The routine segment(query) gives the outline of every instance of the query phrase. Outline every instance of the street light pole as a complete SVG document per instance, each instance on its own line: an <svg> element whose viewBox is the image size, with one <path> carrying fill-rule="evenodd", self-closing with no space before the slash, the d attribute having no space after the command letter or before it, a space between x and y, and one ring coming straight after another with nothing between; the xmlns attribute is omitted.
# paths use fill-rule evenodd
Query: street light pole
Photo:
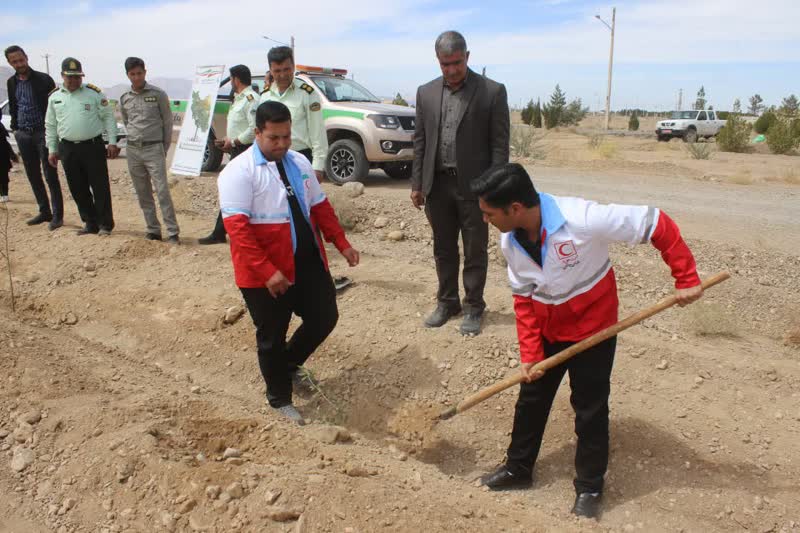
<svg viewBox="0 0 800 533"><path fill-rule="evenodd" d="M610 110L611 92L612 80L613 58L614 47L615 27L615 19L616 9L615 6L612 10L612 19L611 26L607 23L598 15L594 16L599 20L607 27L609 28L611 32L609 61L608 70L608 79L606 103L605 118L605 129L608 130L610 126Z"/></svg>

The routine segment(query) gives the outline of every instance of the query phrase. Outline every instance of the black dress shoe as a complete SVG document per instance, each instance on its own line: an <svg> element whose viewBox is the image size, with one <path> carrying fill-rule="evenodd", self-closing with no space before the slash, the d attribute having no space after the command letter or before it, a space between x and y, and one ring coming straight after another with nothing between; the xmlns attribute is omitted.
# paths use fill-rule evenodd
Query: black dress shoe
<svg viewBox="0 0 800 533"><path fill-rule="evenodd" d="M53 219L52 215L44 215L40 213L26 222L27 225L31 226L41 224L45 222L49 222Z"/></svg>
<svg viewBox="0 0 800 533"><path fill-rule="evenodd" d="M203 245L224 244L227 242L225 237L220 238L212 234L205 237L198 239L198 244Z"/></svg>
<svg viewBox="0 0 800 533"><path fill-rule="evenodd" d="M590 493L586 492L577 495L575 501L574 505L571 511L575 515L588 518L597 518L600 513L600 503L602 495L601 493Z"/></svg>
<svg viewBox="0 0 800 533"><path fill-rule="evenodd" d="M478 335L480 332L482 317L482 313L466 313L460 327L460 331L462 335Z"/></svg>
<svg viewBox="0 0 800 533"><path fill-rule="evenodd" d="M480 478L481 485L487 486L490 490L497 491L505 490L526 489L532 486L532 475L517 474L513 472L505 465L502 465L493 472L486 474Z"/></svg>
<svg viewBox="0 0 800 533"><path fill-rule="evenodd" d="M425 327L432 328L437 328L442 326L452 317L457 315L462 311L458 308L449 308L440 304L424 321Z"/></svg>
<svg viewBox="0 0 800 533"><path fill-rule="evenodd" d="M145 238L146 240L157 241L162 241L162 238L160 234L150 233L146 233Z"/></svg>
<svg viewBox="0 0 800 533"><path fill-rule="evenodd" d="M53 231L63 226L63 219L59 218L54 218L48 225L48 230Z"/></svg>
<svg viewBox="0 0 800 533"><path fill-rule="evenodd" d="M99 232L99 228L96 226L91 225L87 224L82 228L76 231L77 235L96 234Z"/></svg>

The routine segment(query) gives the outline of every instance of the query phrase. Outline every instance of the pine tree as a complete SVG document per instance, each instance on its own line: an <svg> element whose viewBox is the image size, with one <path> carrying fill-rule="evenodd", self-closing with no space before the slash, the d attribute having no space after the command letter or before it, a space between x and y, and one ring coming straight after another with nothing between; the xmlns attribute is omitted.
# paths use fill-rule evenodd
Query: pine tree
<svg viewBox="0 0 800 533"><path fill-rule="evenodd" d="M749 106L748 110L749 114L754 115L759 115L764 108L763 101L762 97L758 93L749 98Z"/></svg>
<svg viewBox="0 0 800 533"><path fill-rule="evenodd" d="M537 97L537 102L534 108L533 115L533 119L532 123L535 128L542 128L543 124L542 113L542 107L539 99Z"/></svg>
<svg viewBox="0 0 800 533"><path fill-rule="evenodd" d="M790 96L783 99L782 101L782 105L780 109L781 113L787 115L792 116L796 115L800 107L800 103L796 95L792 94Z"/></svg>
<svg viewBox="0 0 800 533"><path fill-rule="evenodd" d="M407 102L402 96L399 91L392 102L394 105L398 105L408 107L408 103Z"/></svg>
<svg viewBox="0 0 800 533"><path fill-rule="evenodd" d="M529 125L532 123L534 111L534 104L532 98L522 110L521 115L522 122L527 125Z"/></svg>
<svg viewBox="0 0 800 533"><path fill-rule="evenodd" d="M733 104L732 112L736 114L741 114L741 103L739 98L736 98Z"/></svg>
<svg viewBox="0 0 800 533"><path fill-rule="evenodd" d="M636 131L638 130L640 125L638 120L637 113L634 111L630 117L629 121L628 128L631 131Z"/></svg>
<svg viewBox="0 0 800 533"><path fill-rule="evenodd" d="M706 101L704 86L701 86L697 93L697 98L693 108L696 110L704 110L706 106L707 100Z"/></svg>
<svg viewBox="0 0 800 533"><path fill-rule="evenodd" d="M543 111L543 115L545 126L548 129L558 126L561 122L562 117L566 103L566 94L561 90L559 85L557 84L554 91L551 95L549 104L545 104Z"/></svg>

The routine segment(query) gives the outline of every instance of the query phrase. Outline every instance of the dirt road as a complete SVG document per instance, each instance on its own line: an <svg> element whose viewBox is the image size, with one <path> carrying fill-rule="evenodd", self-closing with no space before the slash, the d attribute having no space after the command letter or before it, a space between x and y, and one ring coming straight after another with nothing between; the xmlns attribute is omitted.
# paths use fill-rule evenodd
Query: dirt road
<svg viewBox="0 0 800 533"><path fill-rule="evenodd" d="M111 163L117 229L111 237L76 236L77 214L68 197L67 227L53 233L23 225L36 208L22 174L13 174L10 225L19 313L10 314L6 280L0 282L0 372L3 382L0 394L0 531L599 531L800 531L798 440L800 429L800 259L796 216L799 187L781 183L757 183L746 186L696 179L692 174L666 179L662 172L598 171L553 161L531 167L538 187L549 192L663 206L682 227L704 276L727 268L734 277L691 308L668 311L621 336L612 384L612 449L605 514L599 523L571 518L574 436L566 382L556 400L531 491L494 494L473 486L476 476L502 461L510 428L515 391L508 391L428 432L424 424L404 416L418 408L438 410L515 369L518 356L511 300L494 238L487 292L489 311L482 336L463 339L451 324L432 332L421 327L421 318L434 304L435 283L429 231L422 214L410 208L406 185L371 174L364 195L350 200L339 188L326 185L362 254L362 265L350 271L339 257L332 263L335 274L348 274L357 282L340 296L341 323L309 364L320 382L320 390L299 400L299 407L314 423L302 429L283 422L266 409L254 351L253 327L246 314L232 325L222 324L227 310L242 304L234 283L227 246L199 247L192 240L209 230L215 214L213 176L178 181L173 188L185 245L175 247L143 240L142 218L122 160ZM669 293L669 272L651 247L619 247L613 253L624 314L643 307ZM392 229L405 232L403 242L385 239ZM378 216L388 219L385 228L373 227Z"/></svg>

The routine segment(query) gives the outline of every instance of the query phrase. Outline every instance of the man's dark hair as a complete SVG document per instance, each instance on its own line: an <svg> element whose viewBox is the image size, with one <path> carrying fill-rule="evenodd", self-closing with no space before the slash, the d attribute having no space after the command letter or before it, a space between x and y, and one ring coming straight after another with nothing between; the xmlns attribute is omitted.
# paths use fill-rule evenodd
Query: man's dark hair
<svg viewBox="0 0 800 533"><path fill-rule="evenodd" d="M262 130L267 122L274 123L282 123L291 121L291 113L287 106L280 102L274 101L267 101L259 105L257 109L255 122L257 130Z"/></svg>
<svg viewBox="0 0 800 533"><path fill-rule="evenodd" d="M25 52L20 46L16 45L11 45L5 49L5 55L6 59L8 59L10 54L18 52L21 52L27 59L27 55Z"/></svg>
<svg viewBox="0 0 800 533"><path fill-rule="evenodd" d="M124 66L126 74L135 68L140 67L144 70L145 69L145 65L144 61L140 58L136 57L128 57L125 61Z"/></svg>
<svg viewBox="0 0 800 533"><path fill-rule="evenodd" d="M481 198L489 205L496 208L507 209L512 203L517 202L528 208L536 207L540 202L538 194L535 189L529 175L523 166L517 163L508 163L494 166L485 171L480 177L471 184L471 189L473 193Z"/></svg>
<svg viewBox="0 0 800 533"><path fill-rule="evenodd" d="M286 46L278 46L270 49L268 53L268 64L271 65L274 63L282 63L288 59L291 59L294 64L294 58L293 51L290 47Z"/></svg>
<svg viewBox="0 0 800 533"><path fill-rule="evenodd" d="M229 70L230 76L231 78L235 77L242 83L247 86L251 85L252 81L251 73L250 68L242 64L233 66Z"/></svg>

